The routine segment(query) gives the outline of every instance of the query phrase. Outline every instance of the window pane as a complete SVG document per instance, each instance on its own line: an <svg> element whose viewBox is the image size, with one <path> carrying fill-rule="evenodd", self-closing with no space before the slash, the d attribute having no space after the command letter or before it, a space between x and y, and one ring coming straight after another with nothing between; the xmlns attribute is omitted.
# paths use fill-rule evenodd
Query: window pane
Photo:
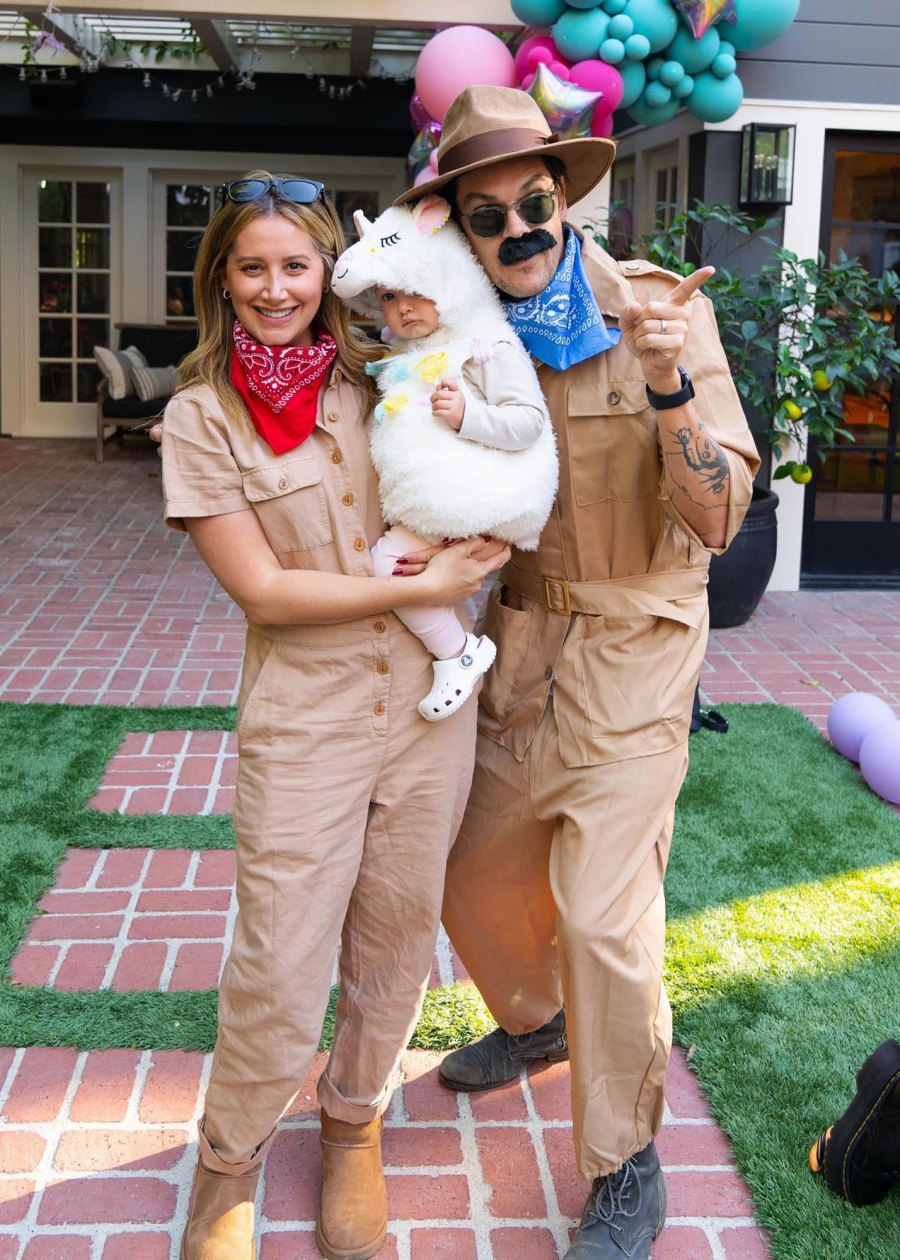
<svg viewBox="0 0 900 1260"><path fill-rule="evenodd" d="M856 446L886 446L889 441L890 409L890 382L880 381L874 385L870 391L863 395L857 395L848 393L844 394L844 409L843 426L854 435ZM844 439L842 445L848 444Z"/></svg>
<svg viewBox="0 0 900 1260"><path fill-rule="evenodd" d="M72 222L72 187L70 182L47 181L41 180L39 186L39 221L51 223L61 223Z"/></svg>
<svg viewBox="0 0 900 1260"><path fill-rule="evenodd" d="M109 186L106 182L77 183L77 223L87 223L106 224L110 222L109 193Z"/></svg>
<svg viewBox="0 0 900 1260"><path fill-rule="evenodd" d="M68 268L72 266L72 242L71 229L67 227L41 227L39 231L39 267L61 267Z"/></svg>
<svg viewBox="0 0 900 1260"><path fill-rule="evenodd" d="M76 229L76 267L90 269L98 268L103 269L109 267L109 231L105 228Z"/></svg>
<svg viewBox="0 0 900 1260"><path fill-rule="evenodd" d="M349 240L355 240L357 236L356 228L353 222L353 214L356 209L361 208L367 219L371 221L378 217L380 212L377 193L365 190L342 190L328 194L334 205L341 221L344 232Z"/></svg>
<svg viewBox="0 0 900 1260"><path fill-rule="evenodd" d="M43 273L38 276L39 290L39 308L41 312L56 313L67 313L71 311L72 281L70 273Z"/></svg>
<svg viewBox="0 0 900 1260"><path fill-rule="evenodd" d="M202 236L196 232L171 231L167 233L167 270L172 271L193 272L196 255Z"/></svg>
<svg viewBox="0 0 900 1260"><path fill-rule="evenodd" d="M839 151L836 156L833 213L834 219L888 223L900 223L900 153Z"/></svg>
<svg viewBox="0 0 900 1260"><path fill-rule="evenodd" d="M77 340L76 355L80 358L92 357L95 345L109 346L109 325L107 320L90 320L78 319L77 324Z"/></svg>
<svg viewBox="0 0 900 1260"><path fill-rule="evenodd" d="M101 374L95 363L78 363L76 367L77 393L78 402L92 402L96 400L98 386Z"/></svg>
<svg viewBox="0 0 900 1260"><path fill-rule="evenodd" d="M39 322L39 352L42 357L55 358L64 358L71 356L72 342L72 323L70 319L64 318L41 318Z"/></svg>
<svg viewBox="0 0 900 1260"><path fill-rule="evenodd" d="M193 317L195 313L193 295L193 282L191 277L179 276L167 276L166 311L168 317Z"/></svg>
<svg viewBox="0 0 900 1260"><path fill-rule="evenodd" d="M72 402L72 370L70 364L40 364L40 402Z"/></svg>
<svg viewBox="0 0 900 1260"><path fill-rule="evenodd" d="M109 276L102 274L82 274L77 276L77 293L78 309L80 313L109 313Z"/></svg>
<svg viewBox="0 0 900 1260"><path fill-rule="evenodd" d="M198 226L205 227L210 217L210 205L212 190L211 186L191 185L167 185L167 226Z"/></svg>
<svg viewBox="0 0 900 1260"><path fill-rule="evenodd" d="M828 452L824 463L818 467L814 516L818 520L844 520L881 521L883 517L883 499L885 484L886 452L844 447Z"/></svg>

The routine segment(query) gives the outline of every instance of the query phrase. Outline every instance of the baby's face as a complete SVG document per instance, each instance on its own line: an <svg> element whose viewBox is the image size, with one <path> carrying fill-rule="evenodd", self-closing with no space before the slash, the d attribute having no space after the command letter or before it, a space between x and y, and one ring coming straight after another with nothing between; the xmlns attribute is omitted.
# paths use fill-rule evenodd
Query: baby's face
<svg viewBox="0 0 900 1260"><path fill-rule="evenodd" d="M420 295L377 287L376 292L388 329L397 337L403 339L418 339L429 335L437 329L439 320L436 306L433 301Z"/></svg>

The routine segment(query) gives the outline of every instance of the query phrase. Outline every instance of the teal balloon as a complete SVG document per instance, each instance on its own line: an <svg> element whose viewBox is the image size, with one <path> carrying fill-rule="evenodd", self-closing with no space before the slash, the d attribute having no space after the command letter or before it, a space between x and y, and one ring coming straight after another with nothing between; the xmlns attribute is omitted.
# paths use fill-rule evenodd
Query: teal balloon
<svg viewBox="0 0 900 1260"><path fill-rule="evenodd" d="M566 0L511 0L511 7L516 18L526 26L540 28L549 28L561 17L568 7Z"/></svg>
<svg viewBox="0 0 900 1260"><path fill-rule="evenodd" d="M605 40L600 46L598 53L599 59L609 65L616 66L625 59L625 48L624 44L621 40L611 38Z"/></svg>
<svg viewBox="0 0 900 1260"><path fill-rule="evenodd" d="M658 52L665 48L675 36L678 26L678 19L675 11L667 0L628 0L624 13L633 20L635 33L643 35L650 41L650 52Z"/></svg>
<svg viewBox="0 0 900 1260"><path fill-rule="evenodd" d="M719 52L729 55L734 56L736 51L734 45L728 42L720 37Z"/></svg>
<svg viewBox="0 0 900 1260"><path fill-rule="evenodd" d="M595 8L600 6L602 0L568 0L569 7L575 8L583 10Z"/></svg>
<svg viewBox="0 0 900 1260"><path fill-rule="evenodd" d="M660 57L654 57L648 61L646 66L647 74L649 79L658 79L665 63L664 59Z"/></svg>
<svg viewBox="0 0 900 1260"><path fill-rule="evenodd" d="M646 71L641 61L627 61L618 68L623 82L624 92L620 103L621 107L630 107L641 95L646 85Z"/></svg>
<svg viewBox="0 0 900 1260"><path fill-rule="evenodd" d="M595 8L588 11L568 9L552 27L552 35L558 51L573 62L595 58L600 45L607 37L610 18L602 9Z"/></svg>
<svg viewBox="0 0 900 1260"><path fill-rule="evenodd" d="M710 68L712 73L721 78L725 78L736 72L737 65L735 57L724 53L719 53L713 61Z"/></svg>
<svg viewBox="0 0 900 1260"><path fill-rule="evenodd" d="M667 104L672 98L672 92L670 88L658 81L654 81L647 84L644 95L644 98L648 106L655 107Z"/></svg>
<svg viewBox="0 0 900 1260"><path fill-rule="evenodd" d="M695 78L693 91L690 97L688 107L695 116L705 122L720 122L730 117L737 111L743 100L743 85L737 74L733 74L721 80L710 71L704 71Z"/></svg>
<svg viewBox="0 0 900 1260"><path fill-rule="evenodd" d="M610 37L624 41L634 32L634 22L625 14L623 13L612 17L608 27Z"/></svg>
<svg viewBox="0 0 900 1260"><path fill-rule="evenodd" d="M721 49L721 38L716 27L710 27L700 39L694 39L689 29L684 26L679 26L677 33L665 51L666 57L679 62L688 74L692 75L708 68Z"/></svg>
<svg viewBox="0 0 900 1260"><path fill-rule="evenodd" d="M626 8L627 0L603 0L603 7L608 14L613 16L622 12Z"/></svg>
<svg viewBox="0 0 900 1260"><path fill-rule="evenodd" d="M626 57L634 61L642 61L650 54L650 43L646 36L642 34L633 34L624 42Z"/></svg>
<svg viewBox="0 0 900 1260"><path fill-rule="evenodd" d="M641 98L629 107L629 111L636 122L642 125L653 126L667 121L673 117L680 107L681 102L675 97L665 104L654 107L647 103L645 99Z"/></svg>
<svg viewBox="0 0 900 1260"><path fill-rule="evenodd" d="M742 51L756 49L777 39L791 24L797 16L800 0L739 0L736 6L737 18L736 24L728 26L728 38L735 48Z"/></svg>
<svg viewBox="0 0 900 1260"><path fill-rule="evenodd" d="M673 96L681 100L690 97L694 88L694 78L689 75L685 75L678 84L673 87Z"/></svg>
<svg viewBox="0 0 900 1260"><path fill-rule="evenodd" d="M676 87L685 75L685 69L678 61L672 60L667 60L663 65L658 76L661 83L671 88Z"/></svg>

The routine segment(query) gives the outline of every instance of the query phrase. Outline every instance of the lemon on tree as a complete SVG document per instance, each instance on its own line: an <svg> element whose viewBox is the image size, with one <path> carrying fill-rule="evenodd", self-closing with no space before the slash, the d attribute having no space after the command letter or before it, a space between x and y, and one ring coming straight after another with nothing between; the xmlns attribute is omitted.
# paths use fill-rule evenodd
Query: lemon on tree
<svg viewBox="0 0 900 1260"><path fill-rule="evenodd" d="M818 369L812 373L812 382L815 389L824 392L831 388L832 382L824 369Z"/></svg>
<svg viewBox="0 0 900 1260"><path fill-rule="evenodd" d="M812 478L812 469L807 463L796 463L790 473L791 479L798 484L807 484Z"/></svg>

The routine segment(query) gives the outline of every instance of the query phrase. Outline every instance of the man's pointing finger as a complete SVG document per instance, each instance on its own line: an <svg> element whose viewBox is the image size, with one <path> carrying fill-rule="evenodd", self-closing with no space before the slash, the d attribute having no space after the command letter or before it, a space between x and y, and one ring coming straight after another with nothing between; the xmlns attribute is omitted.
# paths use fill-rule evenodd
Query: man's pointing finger
<svg viewBox="0 0 900 1260"><path fill-rule="evenodd" d="M715 267L708 266L698 269L681 280L666 296L663 301L677 305L686 305L700 287L715 274Z"/></svg>

